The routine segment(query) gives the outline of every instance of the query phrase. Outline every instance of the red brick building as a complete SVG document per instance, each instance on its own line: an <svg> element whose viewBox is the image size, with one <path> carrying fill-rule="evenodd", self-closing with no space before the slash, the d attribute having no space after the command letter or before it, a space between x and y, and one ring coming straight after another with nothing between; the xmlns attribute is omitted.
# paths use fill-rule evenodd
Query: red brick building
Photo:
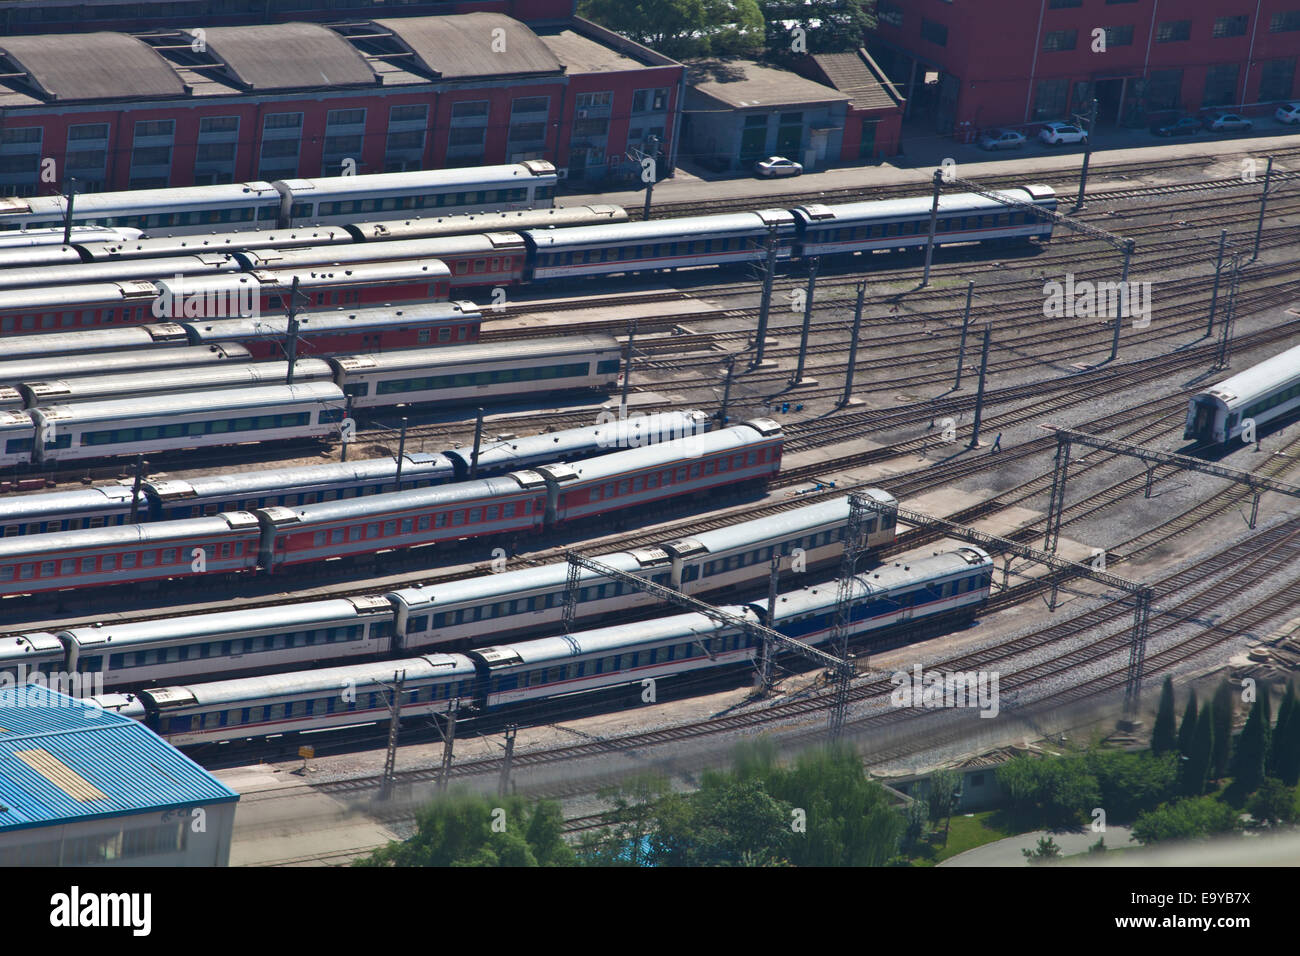
<svg viewBox="0 0 1300 956"><path fill-rule="evenodd" d="M1066 119L1097 97L1100 123L1140 126L1152 112L1223 107L1272 112L1268 104L1296 97L1296 59L1300 52L1300 0L962 0L877 0L878 27L867 46L908 98L907 118L928 121L942 134L967 123L979 128Z"/></svg>

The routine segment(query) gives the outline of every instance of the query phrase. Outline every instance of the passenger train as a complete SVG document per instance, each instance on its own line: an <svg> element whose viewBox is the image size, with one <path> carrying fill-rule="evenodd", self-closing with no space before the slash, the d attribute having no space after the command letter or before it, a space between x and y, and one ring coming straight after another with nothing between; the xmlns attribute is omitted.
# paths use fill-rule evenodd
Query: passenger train
<svg viewBox="0 0 1300 956"><path fill-rule="evenodd" d="M20 681L22 674L92 672L102 675L106 687L134 687L156 682L233 676L331 663L354 662L404 654L465 649L488 638L496 642L561 627L568 565L556 563L373 595L287 604L283 606L187 615L132 623L107 623L0 638L0 672ZM702 595L765 585L773 551L800 561L785 571L802 575L839 561L849 512L848 498L839 498L675 541L598 557L600 562L689 594ZM580 576L575 620L595 622L655 604L645 593L585 570ZM872 515L867 542L873 550L894 542L893 519ZM882 503L897 503L888 493L874 489L867 493Z"/></svg>
<svg viewBox="0 0 1300 956"><path fill-rule="evenodd" d="M605 690L650 679L667 680L752 665L758 649L750 633L697 614L680 614L658 619L455 653L430 653L412 658L180 686L154 687L131 694L107 694L91 699L97 706L141 720L177 747L386 722L390 713L383 690L396 672L405 672L401 717L445 713L454 702L479 712ZM848 635L877 643L923 621L930 625L958 626L970 622L987 603L992 573L992 558L978 547L965 547L857 576ZM771 621L764 602L724 607L730 614L817 646L829 639L838 601L838 588L832 582L781 595ZM340 688L355 689L355 694L342 694Z"/></svg>
<svg viewBox="0 0 1300 956"><path fill-rule="evenodd" d="M71 219L78 224L177 233L211 232L216 226L289 228L308 225L346 223L383 214L426 211L440 215L551 207L557 177L553 164L539 159L517 164L483 167L111 192L91 193L75 196ZM62 226L67 213L65 196L53 196L0 199L0 229L54 229Z"/></svg>
<svg viewBox="0 0 1300 956"><path fill-rule="evenodd" d="M495 477L291 507L277 506L177 520L0 538L0 596L228 573L277 573L292 567L345 557L451 543L475 537L540 533L583 519L657 505L718 490L761 486L779 471L784 437L777 423L762 418L733 427L566 464L548 464ZM111 423L121 425L124 409L114 409ZM190 409L172 410L173 419L189 417ZM311 384L291 387L306 391L325 387Z"/></svg>
<svg viewBox="0 0 1300 956"><path fill-rule="evenodd" d="M531 468L537 465L569 461L706 432L710 420L701 412L664 412L524 437L501 437L482 440L475 470L471 447L447 449L441 453L405 452L399 476L396 456L299 467L251 470L189 477L164 477L142 480L135 508L137 522L180 519L277 506L290 507L444 484ZM23 495L0 496L0 538L119 525L132 521L131 478L111 485Z"/></svg>
<svg viewBox="0 0 1300 956"><path fill-rule="evenodd" d="M257 317L172 321L5 338L2 351L4 360L53 359L59 356L91 356L101 358L129 351L135 353L140 367L168 367L172 364L162 352L192 345L217 347L242 346L255 358L284 358L289 335L287 315ZM364 352L442 344L477 342L483 317L474 304L466 301L418 303L405 308L336 309L321 311L306 310L297 314L299 355ZM11 384L21 378L8 377L0 380ZM142 354L148 349L156 358Z"/></svg>
<svg viewBox="0 0 1300 956"><path fill-rule="evenodd" d="M1300 346L1296 346L1193 396L1189 402L1184 438L1210 444L1223 444L1242 436L1247 420L1253 420L1257 430L1300 409Z"/></svg>
<svg viewBox="0 0 1300 956"><path fill-rule="evenodd" d="M550 393L613 388L618 379L623 348L612 336L570 336L491 346L481 344L435 349L417 349L298 362L322 379L301 384L169 393L165 406L155 399L162 372L107 377L117 381L30 383L24 386L29 395L58 393L89 398L118 390L115 398L0 411L0 466L30 464L47 466L60 462L277 439L313 439L339 434L346 404L359 408L379 408L402 404L436 404L470 399L483 402ZM222 367L204 374L210 380L221 377L262 377L246 371L258 365ZM11 388L10 401L24 393Z"/></svg>

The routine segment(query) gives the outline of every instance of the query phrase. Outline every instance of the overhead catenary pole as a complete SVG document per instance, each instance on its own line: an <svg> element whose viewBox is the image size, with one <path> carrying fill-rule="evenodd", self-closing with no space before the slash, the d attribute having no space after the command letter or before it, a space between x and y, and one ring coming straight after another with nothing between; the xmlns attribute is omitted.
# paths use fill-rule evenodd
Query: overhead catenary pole
<svg viewBox="0 0 1300 956"><path fill-rule="evenodd" d="M657 164L659 153L659 142L658 137L652 134L646 141L650 148L651 165L649 169L650 176L646 183L646 192L643 210L643 221L650 221L651 213L653 190L658 178Z"/></svg>
<svg viewBox="0 0 1300 956"><path fill-rule="evenodd" d="M481 406L477 411L474 439L471 456L470 479L477 478L478 465L484 419L484 411Z"/></svg>
<svg viewBox="0 0 1300 956"><path fill-rule="evenodd" d="M296 274L292 280L289 298L286 349L287 371L286 384L293 385L294 379L299 331L299 325L297 317L300 278Z"/></svg>
<svg viewBox="0 0 1300 956"><path fill-rule="evenodd" d="M774 680L774 661L776 649L766 637L761 644L758 678L760 693L765 694L771 690ZM775 612L778 595L781 553L779 549L774 549L770 565L769 584L766 621L775 621Z"/></svg>
<svg viewBox="0 0 1300 956"><path fill-rule="evenodd" d="M1258 259L1267 202L1271 180L1271 175L1274 157L1270 155L1268 159L1262 194L1260 198L1260 204L1259 215L1252 256L1250 261L1254 262Z"/></svg>
<svg viewBox="0 0 1300 956"><path fill-rule="evenodd" d="M345 410L343 423L343 427L341 433L341 462L346 462L348 457L349 431L348 423L352 422L352 415L353 395L347 394L345 402Z"/></svg>
<svg viewBox="0 0 1300 956"><path fill-rule="evenodd" d="M953 387L954 391L960 389L963 372L964 359L971 308L974 281L969 279L960 339L955 382Z"/></svg>
<svg viewBox="0 0 1300 956"><path fill-rule="evenodd" d="M399 446L396 463L395 487L395 491L401 491L401 482L403 467L405 456L405 447L408 418L404 415L400 421L400 427Z"/></svg>
<svg viewBox="0 0 1300 956"><path fill-rule="evenodd" d="M926 287L929 283L933 252L936 237L937 215L943 180L943 173L942 169L935 169L933 176L933 194L930 215L923 276L921 286Z"/></svg>
<svg viewBox="0 0 1300 956"><path fill-rule="evenodd" d="M981 359L971 438L968 448L973 449L979 447L979 436L981 424L985 389L985 382L991 335L991 324L986 323L984 327L981 350Z"/></svg>
<svg viewBox="0 0 1300 956"><path fill-rule="evenodd" d="M629 321L629 326L627 348L627 357L624 364L623 375L623 380L620 399L620 407L622 416L626 418L627 404L631 373L635 339L637 332L637 319L634 315Z"/></svg>
<svg viewBox="0 0 1300 956"><path fill-rule="evenodd" d="M1212 335L1216 314L1221 275L1228 233L1228 229L1222 229L1220 235L1210 309L1206 335Z"/></svg>
<svg viewBox="0 0 1300 956"><path fill-rule="evenodd" d="M1084 155L1081 168L1078 194L1074 208L1074 212L1083 208L1085 198L1086 186L1098 105L1096 98L1091 99L1088 121L1084 146Z"/></svg>
<svg viewBox="0 0 1300 956"><path fill-rule="evenodd" d="M400 727L401 707L406 671L404 670L394 674L394 683L390 689L390 723L387 750L379 797L380 801L390 799L395 772L395 767Z"/></svg>
<svg viewBox="0 0 1300 956"><path fill-rule="evenodd" d="M130 517L130 524L139 524L139 498L143 475L147 464L144 460L142 455L137 455L135 466Z"/></svg>
<svg viewBox="0 0 1300 956"><path fill-rule="evenodd" d="M789 382L790 386L798 386L802 383L806 360L807 347L809 338L817 274L819 267L819 257L814 256L809 261L809 269L808 282L804 302L802 327L799 351L796 369Z"/></svg>
<svg viewBox="0 0 1300 956"><path fill-rule="evenodd" d="M503 797L508 794L515 741L517 732L517 725L512 723L507 725L505 732L505 747L501 775L499 781L498 794Z"/></svg>
<svg viewBox="0 0 1300 956"><path fill-rule="evenodd" d="M768 228L766 243L766 256L756 338L756 346L753 367L757 367L763 364L775 269L777 250L777 226L771 223Z"/></svg>
<svg viewBox="0 0 1300 956"><path fill-rule="evenodd" d="M719 417L720 423L725 426L728 419L728 409L734 371L735 359L735 355L730 355L727 360L727 364L723 397Z"/></svg>
<svg viewBox="0 0 1300 956"><path fill-rule="evenodd" d="M857 288L854 323L852 329L849 353L846 370L844 391L838 404L841 407L848 405L852 397L852 391L863 309L865 290L865 282L858 282Z"/></svg>
<svg viewBox="0 0 1300 956"><path fill-rule="evenodd" d="M456 722L460 701L459 697L452 700L445 717L446 723L446 730L442 734L444 745L438 787L440 791L446 791L449 781L450 770L454 755L454 746L456 734Z"/></svg>
<svg viewBox="0 0 1300 956"><path fill-rule="evenodd" d="M1121 280L1117 297L1117 312L1115 318L1115 324L1109 361L1114 361L1117 357L1120 335L1125 313L1124 307L1128 294L1128 279L1132 255L1136 241L1130 238L1124 241L1124 255Z"/></svg>
<svg viewBox="0 0 1300 956"><path fill-rule="evenodd" d="M68 177L65 181L64 195L66 200L65 205L64 220L63 245L66 246L70 244L73 219L73 212L75 197L75 185L77 181L74 177Z"/></svg>

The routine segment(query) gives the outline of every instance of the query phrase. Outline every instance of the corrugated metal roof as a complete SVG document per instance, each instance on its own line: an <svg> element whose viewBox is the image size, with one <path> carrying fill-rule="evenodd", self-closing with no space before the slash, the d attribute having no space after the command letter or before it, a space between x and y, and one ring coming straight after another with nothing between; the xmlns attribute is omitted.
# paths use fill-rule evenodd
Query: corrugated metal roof
<svg viewBox="0 0 1300 956"><path fill-rule="evenodd" d="M50 100L102 100L132 98L184 96L185 88L172 65L147 44L134 37L118 33L99 32L95 33L0 38L0 50L21 70L27 72L30 83L42 96Z"/></svg>
<svg viewBox="0 0 1300 956"><path fill-rule="evenodd" d="M885 109L900 105L901 98L873 68L873 64L864 50L854 52L829 54L814 54L813 59L829 83L840 92L849 95L851 106L858 109Z"/></svg>
<svg viewBox="0 0 1300 956"><path fill-rule="evenodd" d="M847 101L848 97L836 90L787 71L736 58L712 58L691 61L687 64L688 82L693 90L724 104L741 109L760 107L771 108L796 105L806 105Z"/></svg>
<svg viewBox="0 0 1300 956"><path fill-rule="evenodd" d="M101 818L168 808L237 801L237 795L135 720L104 710L39 685L0 689L0 832L75 820Z"/></svg>
<svg viewBox="0 0 1300 956"><path fill-rule="evenodd" d="M445 78L546 73L562 74L565 68L546 44L523 23L501 14L480 12L467 14L374 20L375 27L392 33L400 43L416 55L430 72Z"/></svg>
<svg viewBox="0 0 1300 956"><path fill-rule="evenodd" d="M254 26L205 28L208 51L216 60L225 64L231 79L250 90L259 92L308 88L372 86L378 84L377 76L366 60L349 42L333 31L319 24L296 22Z"/></svg>

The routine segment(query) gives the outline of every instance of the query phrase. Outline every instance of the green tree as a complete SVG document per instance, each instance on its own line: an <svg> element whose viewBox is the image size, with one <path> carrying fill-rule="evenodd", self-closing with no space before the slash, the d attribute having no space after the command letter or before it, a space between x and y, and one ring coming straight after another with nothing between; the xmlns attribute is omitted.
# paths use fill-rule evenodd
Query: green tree
<svg viewBox="0 0 1300 956"><path fill-rule="evenodd" d="M1280 708L1278 721L1273 734L1270 749L1270 760L1273 768L1272 773L1287 786L1296 786L1300 781L1300 711L1297 707L1297 700L1294 685L1289 684Z"/></svg>
<svg viewBox="0 0 1300 956"><path fill-rule="evenodd" d="M1233 831L1238 825L1237 813L1229 806L1211 797L1194 797L1167 804L1139 816L1133 827L1133 837L1144 844L1201 838L1213 834Z"/></svg>
<svg viewBox="0 0 1300 956"><path fill-rule="evenodd" d="M1022 854L1032 866L1060 858L1060 848L1051 836L1039 838L1036 850L1022 849Z"/></svg>
<svg viewBox="0 0 1300 956"><path fill-rule="evenodd" d="M1213 753L1209 776L1213 780L1219 780L1227 776L1230 767L1235 700L1231 687L1225 678L1217 686L1213 699Z"/></svg>
<svg viewBox="0 0 1300 956"><path fill-rule="evenodd" d="M1182 773L1181 789L1184 794L1191 796L1198 796L1204 793L1212 765L1214 752L1214 716L1211 705L1207 703L1202 709L1196 724L1196 729L1190 756L1182 764Z"/></svg>
<svg viewBox="0 0 1300 956"><path fill-rule="evenodd" d="M1173 683L1171 677L1166 676L1163 684L1151 741L1151 750L1157 757L1177 749L1176 715Z"/></svg>
<svg viewBox="0 0 1300 956"><path fill-rule="evenodd" d="M946 770L938 770L931 774L928 786L928 808L930 821L937 824L940 818L945 819L944 845L947 846L948 835L952 813L956 810L959 797L960 780L957 774Z"/></svg>
<svg viewBox="0 0 1300 956"><path fill-rule="evenodd" d="M795 28L802 30L804 53L849 52L863 46L865 34L875 26L874 5L865 0L760 0L762 17L766 25L766 44L769 55L780 59L800 55L794 44Z"/></svg>
<svg viewBox="0 0 1300 956"><path fill-rule="evenodd" d="M416 835L403 842L393 842L353 864L362 867L395 866L408 867L573 865L575 861L572 851L562 838L563 819L559 805L551 801L531 802L523 797L516 796L493 801L477 795L456 794L438 799L418 812Z"/></svg>
<svg viewBox="0 0 1300 956"><path fill-rule="evenodd" d="M587 865L610 866L638 866L646 863L649 855L647 847L655 830L660 800L672 792L669 780L663 775L647 774L632 778L619 787L602 790L597 795L613 805L603 816L605 826L587 831L580 837L578 855Z"/></svg>
<svg viewBox="0 0 1300 956"><path fill-rule="evenodd" d="M1277 779L1270 778L1264 780L1248 804L1248 809L1254 820L1272 825L1279 823L1294 823L1297 817L1295 788L1287 786Z"/></svg>
<svg viewBox="0 0 1300 956"><path fill-rule="evenodd" d="M1104 841L1104 836L1101 836L1095 844L1090 845L1088 852L1091 854L1101 854L1106 852L1107 848Z"/></svg>
<svg viewBox="0 0 1300 956"><path fill-rule="evenodd" d="M1267 695L1266 689L1257 698L1251 708L1244 728L1238 742L1234 756L1232 770L1236 783L1247 793L1253 792L1263 782L1268 749L1270 729L1265 703Z"/></svg>
<svg viewBox="0 0 1300 956"><path fill-rule="evenodd" d="M1174 797L1177 791L1178 757L1173 752L1157 758L1150 752L1129 752L1114 750L1092 749L1083 757L1088 770L1097 782L1100 793L1099 805L1106 808L1109 819L1116 822L1133 820L1139 813L1149 810Z"/></svg>
<svg viewBox="0 0 1300 956"><path fill-rule="evenodd" d="M1194 690L1190 690L1188 699L1178 733L1177 748L1181 757L1187 758L1191 756L1198 719L1198 708L1196 695Z"/></svg>
<svg viewBox="0 0 1300 956"><path fill-rule="evenodd" d="M916 852L922 845L928 832L929 818L929 810L927 804L918 799L913 799L908 805L905 812L905 825L901 842L901 847L904 853L911 854Z"/></svg>
<svg viewBox="0 0 1300 956"><path fill-rule="evenodd" d="M686 58L720 54L758 53L763 43L763 19L756 0L579 0L578 11L581 15L671 57Z"/></svg>
<svg viewBox="0 0 1300 956"><path fill-rule="evenodd" d="M1012 812L1018 816L1022 825L1068 826L1077 824L1100 800L1100 790L1096 778L1092 776L1084 760L1076 757L1040 759L1025 757L1018 757L1000 766L996 772L999 784L1008 797Z"/></svg>

